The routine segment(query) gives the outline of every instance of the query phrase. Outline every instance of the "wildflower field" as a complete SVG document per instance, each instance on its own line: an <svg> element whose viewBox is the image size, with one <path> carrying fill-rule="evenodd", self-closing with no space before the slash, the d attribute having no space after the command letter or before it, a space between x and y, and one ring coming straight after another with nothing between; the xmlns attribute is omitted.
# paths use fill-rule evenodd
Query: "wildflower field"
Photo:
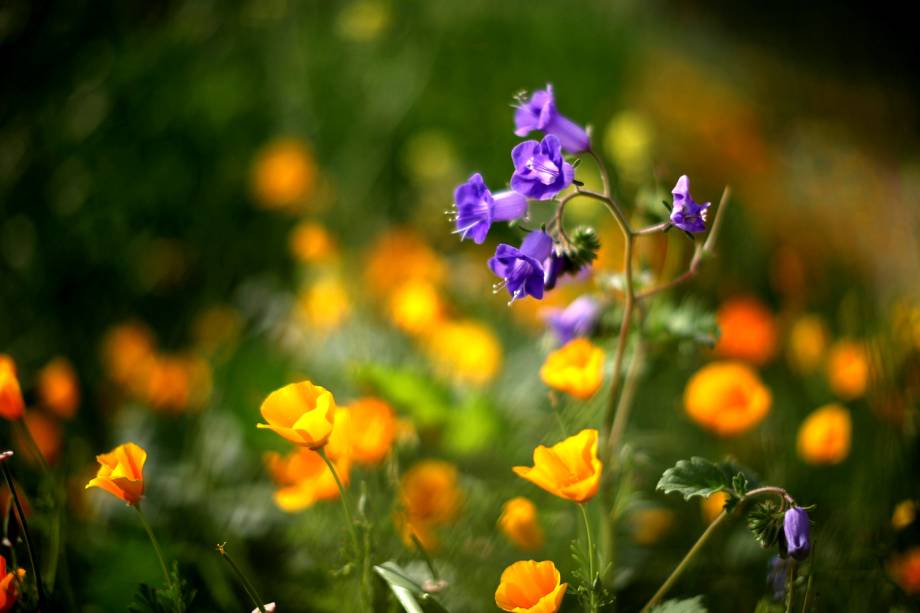
<svg viewBox="0 0 920 613"><path fill-rule="evenodd" d="M0 611L453 613L656 612L906 612L920 610L920 482L916 475L920 397L920 84L910 20L854 3L740 9L721 3L352 0L61 4L13 0L0 4L0 48L5 68L0 125Z"/></svg>

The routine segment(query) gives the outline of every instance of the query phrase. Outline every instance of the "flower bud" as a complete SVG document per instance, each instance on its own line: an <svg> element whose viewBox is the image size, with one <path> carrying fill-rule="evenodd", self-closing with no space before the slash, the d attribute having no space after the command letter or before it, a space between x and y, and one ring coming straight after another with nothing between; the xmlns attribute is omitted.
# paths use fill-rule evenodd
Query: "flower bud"
<svg viewBox="0 0 920 613"><path fill-rule="evenodd" d="M784 534L787 551L789 555L798 560L803 560L810 554L810 521L807 513L802 507L794 506L786 511L784 518Z"/></svg>

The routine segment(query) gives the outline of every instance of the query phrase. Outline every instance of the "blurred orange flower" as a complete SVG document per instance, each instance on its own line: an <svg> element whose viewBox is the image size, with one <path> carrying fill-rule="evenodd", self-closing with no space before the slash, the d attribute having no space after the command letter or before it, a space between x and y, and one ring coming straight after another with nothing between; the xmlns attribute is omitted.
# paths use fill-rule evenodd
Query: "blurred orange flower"
<svg viewBox="0 0 920 613"><path fill-rule="evenodd" d="M831 348L828 356L827 369L828 380L832 390L842 399L849 400L861 397L867 389L870 371L867 351L863 344L849 340L842 340L835 343Z"/></svg>
<svg viewBox="0 0 920 613"><path fill-rule="evenodd" d="M68 419L73 418L80 401L80 392L78 380L73 367L67 359L59 357L49 362L38 374L37 391L41 403L60 417Z"/></svg>
<svg viewBox="0 0 920 613"><path fill-rule="evenodd" d="M365 268L365 279L368 287L378 294L387 295L407 280L417 280L426 281L438 285L446 275L446 265L438 254L412 229L399 229L390 231L380 236L369 251Z"/></svg>
<svg viewBox="0 0 920 613"><path fill-rule="evenodd" d="M586 429L575 435L569 437L549 448L539 445L533 452L534 467L517 466L512 469L516 474L558 497L581 503L588 501L597 493L602 471L602 464L597 455L598 430Z"/></svg>
<svg viewBox="0 0 920 613"><path fill-rule="evenodd" d="M135 323L124 323L110 329L103 340L102 349L103 364L110 378L129 390L136 391L142 388L145 383L145 374L144 367L147 362L154 354L155 343L153 335L146 327Z"/></svg>
<svg viewBox="0 0 920 613"><path fill-rule="evenodd" d="M258 428L270 429L293 443L312 449L323 447L328 441L333 429L336 407L333 395L327 390L308 381L303 381L285 386L271 393L263 402L259 410L268 424L257 424Z"/></svg>
<svg viewBox="0 0 920 613"><path fill-rule="evenodd" d="M391 448L396 435L397 426L395 413L390 405L377 398L368 397L356 400L345 411L339 410L348 416L346 430L350 448L349 453L352 459L358 463L375 464L383 460Z"/></svg>
<svg viewBox="0 0 920 613"><path fill-rule="evenodd" d="M308 508L318 501L338 499L340 493L332 474L318 453L306 448L299 448L284 456L276 452L270 452L265 455L266 466L274 481L279 487L273 498L278 507L287 512L295 512ZM350 461L346 456L332 462L345 488L349 483Z"/></svg>
<svg viewBox="0 0 920 613"><path fill-rule="evenodd" d="M888 566L889 573L897 584L907 593L912 595L920 593L920 547L915 546L904 553L896 555L891 561Z"/></svg>
<svg viewBox="0 0 920 613"><path fill-rule="evenodd" d="M791 366L800 373L807 374L815 372L820 366L827 349L828 339L827 327L822 318L815 315L802 316L794 322L790 331L788 341L788 358Z"/></svg>
<svg viewBox="0 0 920 613"><path fill-rule="evenodd" d="M630 519L633 541L637 544L645 546L651 545L659 541L673 528L675 521L674 511L664 508L647 507L638 509L631 514Z"/></svg>
<svg viewBox="0 0 920 613"><path fill-rule="evenodd" d="M897 504L893 512L891 520L892 526L897 530L901 530L912 524L916 517L918 505L914 500L906 499Z"/></svg>
<svg viewBox="0 0 920 613"><path fill-rule="evenodd" d="M804 420L798 431L797 444L798 453L802 459L811 464L835 464L844 460L849 454L851 442L851 418L848 410L837 404L828 404L814 411Z"/></svg>
<svg viewBox="0 0 920 613"><path fill-rule="evenodd" d="M18 419L23 415L24 409L24 405L19 381L17 375L15 365L11 357L5 354L0 354L0 416L8 420L14 420Z"/></svg>
<svg viewBox="0 0 920 613"><path fill-rule="evenodd" d="M736 297L722 304L718 310L716 316L720 331L720 336L714 350L717 356L747 361L755 365L763 365L772 359L776 350L776 325L772 314L758 299L751 297Z"/></svg>
<svg viewBox="0 0 920 613"><path fill-rule="evenodd" d="M351 311L351 306L347 290L337 275L333 274L325 274L300 291L297 302L298 314L302 317L305 324L324 332L336 329L341 326Z"/></svg>
<svg viewBox="0 0 920 613"><path fill-rule="evenodd" d="M257 154L253 162L251 180L251 186L254 197L259 204L269 209L285 209L301 203L308 199L313 191L316 181L316 169L313 157L306 145L300 141L292 138L277 139L268 145Z"/></svg>
<svg viewBox="0 0 920 613"><path fill-rule="evenodd" d="M5 558L0 554L0 613L5 613L12 610L18 599L18 592L17 583L23 579L26 573L25 569L19 568L14 571L7 572L7 563Z"/></svg>
<svg viewBox="0 0 920 613"><path fill-rule="evenodd" d="M502 610L517 613L555 613L560 607L568 585L561 582L560 574L552 561L540 561L528 560L516 562L506 568L501 575L500 582L495 594L495 603Z"/></svg>
<svg viewBox="0 0 920 613"><path fill-rule="evenodd" d="M28 410L23 417L23 423L29 429L29 434L42 455L49 464L53 464L57 459L61 448L62 432L58 422L38 411ZM33 452L32 446L19 432L15 432L15 437L20 448L27 450L25 456L31 460L38 461Z"/></svg>
<svg viewBox="0 0 920 613"><path fill-rule="evenodd" d="M493 379L499 372L502 362L502 348L494 333L485 325L472 321L448 322L436 326L425 339L425 349L436 370L443 376L459 383L483 385Z"/></svg>
<svg viewBox="0 0 920 613"><path fill-rule="evenodd" d="M419 334L429 330L442 319L444 308L436 286L425 280L410 280L396 288L390 296L388 306L390 319L399 328L411 334Z"/></svg>
<svg viewBox="0 0 920 613"><path fill-rule="evenodd" d="M537 517L537 509L532 501L524 497L516 497L505 502L498 524L501 531L507 538L519 548L525 551L531 551L541 548L544 543L544 534Z"/></svg>
<svg viewBox="0 0 920 613"><path fill-rule="evenodd" d="M705 366L695 373L688 382L684 392L684 403L687 414L700 425L720 436L732 436L740 434L756 426L769 412L772 400L771 392L761 381L757 374L748 366L739 362L715 362Z"/></svg>
<svg viewBox="0 0 920 613"><path fill-rule="evenodd" d="M541 380L549 387L569 394L580 399L590 398L601 386L603 381L604 351L584 338L575 338L548 355L540 371Z"/></svg>
<svg viewBox="0 0 920 613"><path fill-rule="evenodd" d="M117 447L109 453L96 456L100 466L96 476L86 484L85 488L97 487L104 490L131 505L138 505L144 492L143 467L147 458L147 451L132 442L128 442Z"/></svg>
<svg viewBox="0 0 920 613"><path fill-rule="evenodd" d="M438 547L439 542L433 528L453 521L459 511L463 497L458 485L458 472L456 466L447 462L438 460L423 460L412 466L401 478L399 495L403 510L397 517L397 524L407 545L412 545L411 534L415 535L426 549L432 550Z"/></svg>
<svg viewBox="0 0 920 613"><path fill-rule="evenodd" d="M327 262L336 259L338 249L335 241L326 229L321 224L310 221L302 221L295 226L289 235L289 248L292 255L300 262L306 264Z"/></svg>
<svg viewBox="0 0 920 613"><path fill-rule="evenodd" d="M703 518L707 524L712 523L718 516L722 512L729 497L725 491L718 491L701 501L701 509Z"/></svg>

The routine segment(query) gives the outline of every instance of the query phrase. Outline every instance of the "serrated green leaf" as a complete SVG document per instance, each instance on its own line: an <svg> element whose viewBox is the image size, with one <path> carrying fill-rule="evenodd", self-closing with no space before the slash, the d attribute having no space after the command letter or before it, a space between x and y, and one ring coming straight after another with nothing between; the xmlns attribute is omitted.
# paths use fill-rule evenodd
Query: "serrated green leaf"
<svg viewBox="0 0 920 613"><path fill-rule="evenodd" d="M697 596L692 598L679 600L675 599L669 600L662 603L651 610L651 613L707 613L707 608L703 605L702 596Z"/></svg>
<svg viewBox="0 0 920 613"><path fill-rule="evenodd" d="M657 489L667 493L678 492L687 500L695 496L706 498L718 491L725 490L731 490L731 482L733 475L725 470L723 466L701 457L694 457L689 460L679 460L675 466L665 470L657 485Z"/></svg>

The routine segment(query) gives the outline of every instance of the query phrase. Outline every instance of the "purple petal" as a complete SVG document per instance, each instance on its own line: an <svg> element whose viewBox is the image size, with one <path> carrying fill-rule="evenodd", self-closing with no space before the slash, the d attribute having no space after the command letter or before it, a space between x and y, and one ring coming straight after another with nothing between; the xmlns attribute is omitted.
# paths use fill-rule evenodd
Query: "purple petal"
<svg viewBox="0 0 920 613"><path fill-rule="evenodd" d="M508 221L518 219L527 215L527 198L514 191L504 191L493 195L492 217L493 221Z"/></svg>
<svg viewBox="0 0 920 613"><path fill-rule="evenodd" d="M516 169L519 169L525 165L529 159L533 158L540 149L540 142L533 140L529 140L521 143L514 147L511 153L512 160Z"/></svg>
<svg viewBox="0 0 920 613"><path fill-rule="evenodd" d="M540 262L549 257L553 247L553 241L551 237L543 231L538 230L530 233L523 240L520 250L521 253Z"/></svg>

